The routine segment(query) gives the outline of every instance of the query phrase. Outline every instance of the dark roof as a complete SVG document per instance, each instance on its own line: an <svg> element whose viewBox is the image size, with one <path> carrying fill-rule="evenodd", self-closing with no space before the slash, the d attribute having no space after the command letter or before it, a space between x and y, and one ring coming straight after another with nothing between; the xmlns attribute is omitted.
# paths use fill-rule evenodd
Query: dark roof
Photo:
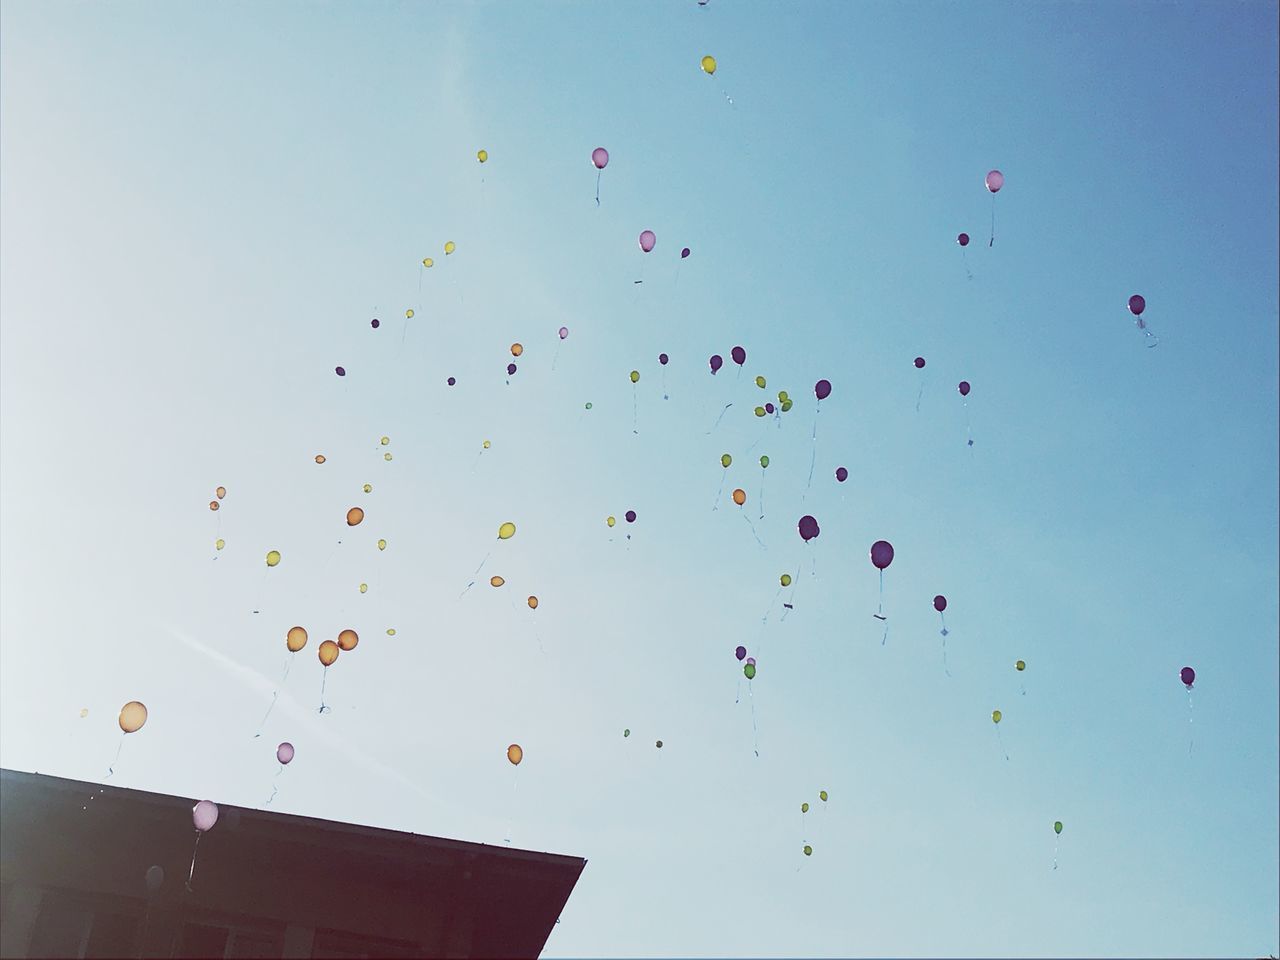
<svg viewBox="0 0 1280 960"><path fill-rule="evenodd" d="M0 879L119 896L145 897L145 871L155 863L163 867L167 878L159 897L213 911L430 944L464 924L470 956L537 956L587 862L582 858L512 849L273 812L221 806L218 824L200 840L192 893L183 889L196 837L190 813L196 800L2 769L0 779Z"/></svg>

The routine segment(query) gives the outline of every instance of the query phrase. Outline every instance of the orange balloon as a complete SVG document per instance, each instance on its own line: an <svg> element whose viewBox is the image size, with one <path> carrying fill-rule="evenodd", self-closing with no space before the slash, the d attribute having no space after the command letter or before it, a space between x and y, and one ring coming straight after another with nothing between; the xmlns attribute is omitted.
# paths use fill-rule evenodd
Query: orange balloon
<svg viewBox="0 0 1280 960"><path fill-rule="evenodd" d="M287 633L286 642L287 648L292 652L296 652L304 648L308 639L307 631L302 626L294 626L289 629Z"/></svg>
<svg viewBox="0 0 1280 960"><path fill-rule="evenodd" d="M490 578L490 583L494 588L503 586L505 582L504 578L496 575Z"/></svg>
<svg viewBox="0 0 1280 960"><path fill-rule="evenodd" d="M216 512L219 508L219 502L216 500L209 502L209 509Z"/></svg>
<svg viewBox="0 0 1280 960"><path fill-rule="evenodd" d="M132 733L142 728L147 719L148 714L146 706L138 701L130 701L123 706L118 719L119 725L124 733Z"/></svg>
<svg viewBox="0 0 1280 960"><path fill-rule="evenodd" d="M740 488L738 488L733 491L732 496L733 501L738 505L742 505L745 504L746 498L746 494L744 490Z"/></svg>
<svg viewBox="0 0 1280 960"><path fill-rule="evenodd" d="M523 345L517 342L511 345L510 350L511 354L515 357L521 356L523 352Z"/></svg>
<svg viewBox="0 0 1280 960"><path fill-rule="evenodd" d="M511 744L507 750L507 758L513 765L517 765L522 761L523 755L523 751L521 746L517 744Z"/></svg>
<svg viewBox="0 0 1280 960"><path fill-rule="evenodd" d="M358 635L355 630L345 629L339 634L337 642L342 651L349 651L355 648L358 643Z"/></svg>
<svg viewBox="0 0 1280 960"><path fill-rule="evenodd" d="M359 507L353 507L346 513L346 521L349 526L355 526L360 524L364 518L364 511Z"/></svg>
<svg viewBox="0 0 1280 960"><path fill-rule="evenodd" d="M318 464L322 464L326 461L326 457L322 454L317 454L315 457L315 462Z"/></svg>
<svg viewBox="0 0 1280 960"><path fill-rule="evenodd" d="M332 640L326 640L321 643L318 652L320 662L326 667L335 662L339 653L339 647L337 643Z"/></svg>
<svg viewBox="0 0 1280 960"><path fill-rule="evenodd" d="M532 595L528 597L528 606L532 609L537 609L539 602L537 597Z"/></svg>
<svg viewBox="0 0 1280 960"><path fill-rule="evenodd" d="M226 488L222 486L216 487L216 495L219 500L223 499L226 494Z"/></svg>

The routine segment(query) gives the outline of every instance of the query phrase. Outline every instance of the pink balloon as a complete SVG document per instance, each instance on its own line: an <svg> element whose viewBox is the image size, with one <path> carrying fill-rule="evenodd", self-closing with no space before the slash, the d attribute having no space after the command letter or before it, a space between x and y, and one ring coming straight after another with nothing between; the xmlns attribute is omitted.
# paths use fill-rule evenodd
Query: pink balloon
<svg viewBox="0 0 1280 960"><path fill-rule="evenodd" d="M219 814L217 805L207 800L200 800L193 808L193 822L196 830L202 832L208 831L216 824Z"/></svg>
<svg viewBox="0 0 1280 960"><path fill-rule="evenodd" d="M283 765L289 764L295 756L295 749L291 743L287 742L281 742L278 747L276 754L278 762Z"/></svg>
<svg viewBox="0 0 1280 960"><path fill-rule="evenodd" d="M560 339L562 340L566 339L569 334L568 326L563 326L559 328L558 334Z"/></svg>
<svg viewBox="0 0 1280 960"><path fill-rule="evenodd" d="M985 184L988 190L993 194L997 193L1001 189L1004 184L1004 175L998 170L992 170L985 176Z"/></svg>
<svg viewBox="0 0 1280 960"><path fill-rule="evenodd" d="M656 244L656 235L650 230L645 230L639 235L638 242L640 247L643 252L647 253L652 251Z"/></svg>
<svg viewBox="0 0 1280 960"><path fill-rule="evenodd" d="M602 147L596 147L591 156L592 162L596 168L602 170L606 167L609 160L609 155L607 150Z"/></svg>
<svg viewBox="0 0 1280 960"><path fill-rule="evenodd" d="M1129 298L1128 305L1128 309L1135 317L1140 315L1144 312L1146 304L1143 296L1135 294Z"/></svg>

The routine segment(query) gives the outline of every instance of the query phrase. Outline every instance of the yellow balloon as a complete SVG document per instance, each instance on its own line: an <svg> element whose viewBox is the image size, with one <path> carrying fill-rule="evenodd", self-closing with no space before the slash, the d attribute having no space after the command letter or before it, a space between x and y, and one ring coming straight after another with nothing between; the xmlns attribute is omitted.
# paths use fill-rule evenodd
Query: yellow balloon
<svg viewBox="0 0 1280 960"><path fill-rule="evenodd" d="M392 453L388 452L384 454L384 461L392 461L393 457Z"/></svg>
<svg viewBox="0 0 1280 960"><path fill-rule="evenodd" d="M496 588L504 585L505 581L503 577L495 575L496 576L491 577L490 582L491 586Z"/></svg>
<svg viewBox="0 0 1280 960"><path fill-rule="evenodd" d="M338 636L337 643L341 650L345 651L349 651L354 649L358 643L358 634L353 629L344 629Z"/></svg>
<svg viewBox="0 0 1280 960"><path fill-rule="evenodd" d="M307 631L302 626L294 626L289 629L286 638L286 645L288 650L296 653L305 647L308 639Z"/></svg>
<svg viewBox="0 0 1280 960"><path fill-rule="evenodd" d="M388 628L385 633L389 636L396 636L396 628Z"/></svg>
<svg viewBox="0 0 1280 960"><path fill-rule="evenodd" d="M334 640L326 640L321 643L318 652L318 656L321 663L326 667L333 664L338 657L339 651L339 646Z"/></svg>
<svg viewBox="0 0 1280 960"><path fill-rule="evenodd" d="M139 701L130 701L123 706L119 714L118 723L124 733L132 733L141 729L146 722L148 717L147 707Z"/></svg>
<svg viewBox="0 0 1280 960"><path fill-rule="evenodd" d="M638 383L640 376L639 371L633 370L630 374L630 378L633 383Z"/></svg>
<svg viewBox="0 0 1280 960"><path fill-rule="evenodd" d="M1015 662L1015 666L1016 670L1021 672L1025 670L1026 665L1024 660L1019 659Z"/></svg>
<svg viewBox="0 0 1280 960"><path fill-rule="evenodd" d="M500 527L498 533L498 539L503 540L512 538L516 532L516 525L512 522L508 521L503 523Z"/></svg>
<svg viewBox="0 0 1280 960"><path fill-rule="evenodd" d="M1001 711L997 709L992 711L991 717L993 722L997 724L1001 721L1002 717Z"/></svg>
<svg viewBox="0 0 1280 960"><path fill-rule="evenodd" d="M486 150L480 149L477 153L477 157L478 161L482 164L486 162L488 158L488 154Z"/></svg>
<svg viewBox="0 0 1280 960"><path fill-rule="evenodd" d="M216 490L216 495L219 500L223 499L226 494L226 490L224 486L219 486Z"/></svg>
<svg viewBox="0 0 1280 960"><path fill-rule="evenodd" d="M220 551L224 548L225 544L225 540L219 537L215 542L216 549Z"/></svg>
<svg viewBox="0 0 1280 960"><path fill-rule="evenodd" d="M89 712L87 708L82 708L79 715L82 719L87 717Z"/></svg>
<svg viewBox="0 0 1280 960"><path fill-rule="evenodd" d="M281 562L281 555L279 551L275 550L270 550L266 556L266 563L268 567L275 567Z"/></svg>
<svg viewBox="0 0 1280 960"><path fill-rule="evenodd" d="M390 440L389 436L384 435L380 439L380 444L385 446L389 444Z"/></svg>
<svg viewBox="0 0 1280 960"><path fill-rule="evenodd" d="M609 516L606 518L606 522L609 527L613 527L615 525L616 521L614 516Z"/></svg>
<svg viewBox="0 0 1280 960"><path fill-rule="evenodd" d="M431 268L433 265L433 259L428 257L423 259L422 263L425 268Z"/></svg>
<svg viewBox="0 0 1280 960"><path fill-rule="evenodd" d="M406 310L405 314L407 319L412 319L414 316L414 310L410 308Z"/></svg>
<svg viewBox="0 0 1280 960"><path fill-rule="evenodd" d="M491 442L487 439L483 441L482 448L488 450L491 446Z"/></svg>
<svg viewBox="0 0 1280 960"><path fill-rule="evenodd" d="M368 589L367 583L360 583L359 586L359 592L362 594L366 593Z"/></svg>
<svg viewBox="0 0 1280 960"><path fill-rule="evenodd" d="M755 383L759 388L764 389L767 382L765 377L758 375L755 379Z"/></svg>
<svg viewBox="0 0 1280 960"><path fill-rule="evenodd" d="M452 241L447 241L444 246L444 251L446 255L450 255L455 251L456 247L455 243Z"/></svg>
<svg viewBox="0 0 1280 960"><path fill-rule="evenodd" d="M792 582L792 578L789 573L785 573L780 576L780 585L783 587L789 586Z"/></svg>
<svg viewBox="0 0 1280 960"><path fill-rule="evenodd" d="M379 539L377 543L378 548L380 551L385 550L388 542L384 539Z"/></svg>
<svg viewBox="0 0 1280 960"><path fill-rule="evenodd" d="M373 488L371 484L367 483L363 485L363 490L366 494L371 492Z"/></svg>
<svg viewBox="0 0 1280 960"><path fill-rule="evenodd" d="M717 65L715 58L709 55L705 55L701 61L701 67L703 71L709 75L713 75L715 73Z"/></svg>
<svg viewBox="0 0 1280 960"><path fill-rule="evenodd" d="M523 751L521 746L517 744L512 744L508 747L507 756L510 763L517 765L522 761L523 755Z"/></svg>

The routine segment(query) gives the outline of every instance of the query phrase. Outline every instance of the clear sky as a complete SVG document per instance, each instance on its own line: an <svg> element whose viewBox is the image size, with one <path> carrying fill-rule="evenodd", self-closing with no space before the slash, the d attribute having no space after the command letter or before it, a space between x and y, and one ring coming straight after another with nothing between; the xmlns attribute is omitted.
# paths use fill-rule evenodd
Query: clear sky
<svg viewBox="0 0 1280 960"><path fill-rule="evenodd" d="M0 598L0 764L101 781L120 744L119 706L142 699L151 719L124 743L110 783L260 808L271 794L276 742L295 743L273 810L586 856L589 864L546 948L549 955L1265 955L1278 945L1277 51L1274 3L888 3L74 4L7 0L0 9ZM329 670L322 717L316 645L350 626L362 639ZM254 738L287 661L283 634L296 623L311 631L259 740ZM885 644L869 544L883 537L898 551L884 578ZM1125 310L1131 293L1145 295L1154 350ZM796 405L778 420L751 414L781 389ZM991 248L988 169L1005 172ZM932 596L947 595L947 670ZM609 148L597 208L591 149ZM750 686L733 654L739 643L759 662ZM795 525L807 513L822 526L806 549ZM1197 669L1190 708L1178 669ZM815 380L835 387L815 416Z"/></svg>

